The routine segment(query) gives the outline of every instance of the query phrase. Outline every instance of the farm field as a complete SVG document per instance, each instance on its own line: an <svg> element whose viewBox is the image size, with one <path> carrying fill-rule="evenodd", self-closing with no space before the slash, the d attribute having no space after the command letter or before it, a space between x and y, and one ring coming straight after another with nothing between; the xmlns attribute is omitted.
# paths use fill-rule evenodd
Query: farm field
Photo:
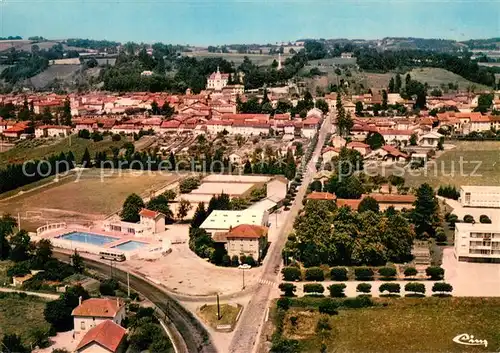
<svg viewBox="0 0 500 353"><path fill-rule="evenodd" d="M438 68L415 68L409 72L412 78L423 83L427 82L430 87L439 87L442 83L446 85L450 82L454 83L458 83L460 90L466 90L469 85L473 85L476 87L476 91L483 90L491 90L491 88L480 84L469 81L461 76L453 73L444 69Z"/></svg>
<svg viewBox="0 0 500 353"><path fill-rule="evenodd" d="M426 182L436 187L445 184L451 184L456 186L465 185L500 185L500 141L451 141L445 142L457 146L453 149L445 152L432 163L428 165L427 176L423 170L407 170L405 176L408 186L417 186L422 183ZM463 160L463 174L460 169L460 161ZM478 164L478 169L474 170Z"/></svg>
<svg viewBox="0 0 500 353"><path fill-rule="evenodd" d="M25 345L29 345L31 332L35 329L41 329L45 331L49 329L50 325L45 321L43 313L46 303L45 299L29 296L22 300L19 296L10 294L6 295L0 295L0 338L5 334L16 334L20 335Z"/></svg>
<svg viewBox="0 0 500 353"><path fill-rule="evenodd" d="M110 156L112 147L121 148L126 141L123 139L117 142L112 140L109 136L102 141L94 142L92 140L82 139L72 135L70 137L46 143L39 145L42 140L30 140L24 141L4 152L0 153L0 168L4 167L8 164L13 163L21 163L30 160L40 159L55 154L65 153L72 151L75 157L75 161L79 163L83 156L86 147L89 149L89 153L93 157L96 152L107 152Z"/></svg>
<svg viewBox="0 0 500 353"><path fill-rule="evenodd" d="M117 170L113 176L106 176L101 180L101 170L90 170L84 172L79 180L77 175L72 175L60 181L20 195L0 201L0 213L10 213L14 215L20 214L23 228L32 231L47 222L71 222L84 223L103 219L109 214L119 210L128 195L135 192L143 197L148 197L154 192L177 179L178 177L172 174L154 172L150 174L146 172L142 175L132 172L122 171L121 177ZM103 173L111 173L111 170L103 170Z"/></svg>
<svg viewBox="0 0 500 353"><path fill-rule="evenodd" d="M72 82L72 76L77 73L80 69L82 65L72 65L54 65L50 66L42 72L30 78L29 80L35 88L40 89L44 88L55 80L59 81L63 81Z"/></svg>
<svg viewBox="0 0 500 353"><path fill-rule="evenodd" d="M329 316L330 331L314 332L320 315L318 311L292 308L287 313L284 320L284 338L300 340L301 352L319 352L322 343L326 344L328 352L332 349L339 353L390 353L403 352L407 353L418 352L497 352L500 345L500 334L495 324L500 311L500 298L423 298L376 299L377 306L371 308L357 309L341 309L338 315ZM452 341L454 337L464 333L473 334L475 338L488 341L488 347L460 345ZM291 325L291 316L298 317L296 327Z"/></svg>

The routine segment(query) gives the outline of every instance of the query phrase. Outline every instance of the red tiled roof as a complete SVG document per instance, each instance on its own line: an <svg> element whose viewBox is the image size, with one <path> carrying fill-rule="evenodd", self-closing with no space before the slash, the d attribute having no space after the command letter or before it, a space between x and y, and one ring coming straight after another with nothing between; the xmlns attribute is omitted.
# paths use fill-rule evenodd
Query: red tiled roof
<svg viewBox="0 0 500 353"><path fill-rule="evenodd" d="M165 121L161 124L161 128L178 128L181 123L177 120L171 120L169 121Z"/></svg>
<svg viewBox="0 0 500 353"><path fill-rule="evenodd" d="M257 239L261 237L266 235L268 231L268 228L262 226L254 225L241 224L231 229L227 234L227 238L242 238Z"/></svg>
<svg viewBox="0 0 500 353"><path fill-rule="evenodd" d="M371 193L373 194L367 194L362 196L367 197L371 197L380 203L412 203L415 201L416 197L413 195L388 194Z"/></svg>
<svg viewBox="0 0 500 353"><path fill-rule="evenodd" d="M308 200L336 200L336 196L337 195L326 192L319 192L313 191L315 192L310 193L307 197Z"/></svg>
<svg viewBox="0 0 500 353"><path fill-rule="evenodd" d="M90 329L84 336L76 348L76 352L82 349L88 345L94 342L107 349L112 352L116 352L124 338L127 331L122 327L110 320L107 320L102 322L98 325Z"/></svg>
<svg viewBox="0 0 500 353"><path fill-rule="evenodd" d="M369 148L371 147L367 144L360 142L355 141L347 144L347 147L350 148Z"/></svg>
<svg viewBox="0 0 500 353"><path fill-rule="evenodd" d="M141 216L147 218L156 218L160 215L162 215L162 213L154 211L144 208L139 212L140 217Z"/></svg>
<svg viewBox="0 0 500 353"><path fill-rule="evenodd" d="M336 199L337 207L339 207L346 206L351 208L353 210L357 210L358 207L362 199Z"/></svg>
<svg viewBox="0 0 500 353"><path fill-rule="evenodd" d="M124 304L118 300L105 298L91 298L84 301L77 307L72 311L72 316L84 316L101 317L105 317L114 318L119 310Z"/></svg>

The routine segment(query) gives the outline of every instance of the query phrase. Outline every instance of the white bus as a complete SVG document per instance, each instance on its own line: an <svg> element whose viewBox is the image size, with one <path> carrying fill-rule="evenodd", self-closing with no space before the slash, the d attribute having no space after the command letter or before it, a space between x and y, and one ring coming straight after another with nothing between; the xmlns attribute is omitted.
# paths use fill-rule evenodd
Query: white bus
<svg viewBox="0 0 500 353"><path fill-rule="evenodd" d="M101 259L105 259L110 260L117 261L121 262L126 260L126 258L124 254L123 253L108 251L101 251L99 254L101 258Z"/></svg>

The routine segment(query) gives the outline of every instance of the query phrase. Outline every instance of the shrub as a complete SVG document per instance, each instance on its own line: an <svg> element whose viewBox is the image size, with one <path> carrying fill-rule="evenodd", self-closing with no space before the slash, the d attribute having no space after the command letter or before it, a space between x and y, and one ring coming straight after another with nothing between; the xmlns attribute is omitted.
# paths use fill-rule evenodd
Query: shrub
<svg viewBox="0 0 500 353"><path fill-rule="evenodd" d="M348 279L347 276L348 271L347 268L343 267L333 267L330 272L331 279L337 281L345 281Z"/></svg>
<svg viewBox="0 0 500 353"><path fill-rule="evenodd" d="M331 325L330 325L328 317L324 316L323 316L321 317L320 317L317 323L316 330L316 332L328 331L331 330Z"/></svg>
<svg viewBox="0 0 500 353"><path fill-rule="evenodd" d="M304 293L323 294L324 292L324 286L318 283L312 283L310 284L304 284L304 288L303 286Z"/></svg>
<svg viewBox="0 0 500 353"><path fill-rule="evenodd" d="M437 282L433 284L432 290L436 295L441 296L449 296L453 289L452 285L449 284L444 282Z"/></svg>
<svg viewBox="0 0 500 353"><path fill-rule="evenodd" d="M425 294L426 289L424 284L422 283L415 282L411 282L406 284L404 289L405 289L406 292L410 292L422 294Z"/></svg>
<svg viewBox="0 0 500 353"><path fill-rule="evenodd" d="M372 285L368 283L359 283L357 286L356 291L360 293L370 294L371 290Z"/></svg>
<svg viewBox="0 0 500 353"><path fill-rule="evenodd" d="M339 283L341 284L333 284L328 287L328 289L330 292L330 296L333 297L345 297L345 295L344 291L346 287L347 286L343 283Z"/></svg>
<svg viewBox="0 0 500 353"><path fill-rule="evenodd" d="M330 315L334 315L339 314L337 310L339 306L338 302L330 298L325 298L321 300L321 301L318 308L320 313L322 313Z"/></svg>
<svg viewBox="0 0 500 353"><path fill-rule="evenodd" d="M291 300L287 297L282 297L277 300L277 308L280 309L285 310L285 311L289 309L291 302Z"/></svg>
<svg viewBox="0 0 500 353"><path fill-rule="evenodd" d="M431 280L441 280L444 276L444 269L438 266L430 266L426 268L426 275L429 276Z"/></svg>
<svg viewBox="0 0 500 353"><path fill-rule="evenodd" d="M407 267L404 271L405 278L406 277L412 277L417 275L418 273L417 269L413 267Z"/></svg>
<svg viewBox="0 0 500 353"><path fill-rule="evenodd" d="M480 223L487 224L491 224L492 222L490 218L486 215L480 215Z"/></svg>
<svg viewBox="0 0 500 353"><path fill-rule="evenodd" d="M222 261L222 265L228 267L231 265L231 259L229 255L225 254L224 256L223 254Z"/></svg>
<svg viewBox="0 0 500 353"><path fill-rule="evenodd" d="M119 289L118 288L118 283L116 280L112 279L106 279L100 283L99 290L101 295L110 296L114 296L115 294L115 290Z"/></svg>
<svg viewBox="0 0 500 353"><path fill-rule="evenodd" d="M234 267L238 267L239 265L239 259L237 255L233 255L231 258L231 266Z"/></svg>
<svg viewBox="0 0 500 353"><path fill-rule="evenodd" d="M443 243L447 241L447 238L445 233L442 229L442 231L437 231L436 234L436 241L439 243Z"/></svg>
<svg viewBox="0 0 500 353"><path fill-rule="evenodd" d="M306 269L305 275L305 279L308 281L323 281L324 279L324 273L322 269L318 267L313 267Z"/></svg>
<svg viewBox="0 0 500 353"><path fill-rule="evenodd" d="M342 306L346 308L350 308L354 309L368 307L373 306L373 302L371 298L367 296L359 296L355 298L347 298L343 300L342 305Z"/></svg>
<svg viewBox="0 0 500 353"><path fill-rule="evenodd" d="M364 267L360 267L355 269L355 276L357 280L373 280L374 273L372 269L370 268Z"/></svg>
<svg viewBox="0 0 500 353"><path fill-rule="evenodd" d="M466 215L463 217L463 221L466 223L473 223L474 221L474 217L471 215Z"/></svg>
<svg viewBox="0 0 500 353"><path fill-rule="evenodd" d="M379 269L378 268L378 273L384 278L394 278L396 275L396 269L392 267L383 267Z"/></svg>
<svg viewBox="0 0 500 353"><path fill-rule="evenodd" d="M114 134L112 137L112 141L113 141L117 142L121 140L121 135L117 134Z"/></svg>
<svg viewBox="0 0 500 353"><path fill-rule="evenodd" d="M245 259L244 263L253 267L256 266L256 262L252 256L247 256Z"/></svg>
<svg viewBox="0 0 500 353"><path fill-rule="evenodd" d="M379 292L382 293L386 291L392 294L396 294L400 292L400 284L398 283L383 283L379 288Z"/></svg>
<svg viewBox="0 0 500 353"><path fill-rule="evenodd" d="M287 281L296 281L301 280L301 271L299 268L291 266L290 266L282 269L283 279Z"/></svg>
<svg viewBox="0 0 500 353"><path fill-rule="evenodd" d="M296 292L296 287L294 284L290 283L282 283L279 285L279 289L284 292L283 295L287 297L289 297L294 296L295 290Z"/></svg>

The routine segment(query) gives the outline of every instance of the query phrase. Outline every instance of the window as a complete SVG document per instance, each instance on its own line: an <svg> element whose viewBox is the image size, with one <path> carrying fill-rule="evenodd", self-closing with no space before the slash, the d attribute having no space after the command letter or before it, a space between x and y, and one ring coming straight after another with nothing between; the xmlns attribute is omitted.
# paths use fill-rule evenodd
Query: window
<svg viewBox="0 0 500 353"><path fill-rule="evenodd" d="M86 328L85 321L81 321L81 325L80 326L81 330L85 330Z"/></svg>

